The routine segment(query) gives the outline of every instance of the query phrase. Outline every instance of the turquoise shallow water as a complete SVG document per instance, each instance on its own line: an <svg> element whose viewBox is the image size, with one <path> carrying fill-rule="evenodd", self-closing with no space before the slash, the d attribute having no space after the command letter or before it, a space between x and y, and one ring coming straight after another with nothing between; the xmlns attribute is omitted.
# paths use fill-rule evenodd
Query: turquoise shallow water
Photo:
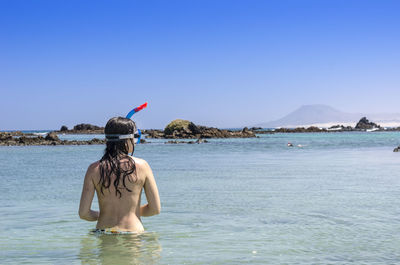
<svg viewBox="0 0 400 265"><path fill-rule="evenodd" d="M96 224L80 220L77 214L83 178L88 165L101 157L103 146L37 146L0 148L0 213L0 264L213 264L336 264L353 263L394 264L400 262L400 162L400 154L391 151L400 144L400 132L380 133L275 134L262 136L256 139L215 139L206 144L194 145L166 145L163 140L149 140L153 143L139 145L135 154L147 160L152 167L159 187L163 212L158 216L142 219L147 232L141 235L110 235L96 236L88 233ZM289 142L304 146L290 148L285 145Z"/></svg>

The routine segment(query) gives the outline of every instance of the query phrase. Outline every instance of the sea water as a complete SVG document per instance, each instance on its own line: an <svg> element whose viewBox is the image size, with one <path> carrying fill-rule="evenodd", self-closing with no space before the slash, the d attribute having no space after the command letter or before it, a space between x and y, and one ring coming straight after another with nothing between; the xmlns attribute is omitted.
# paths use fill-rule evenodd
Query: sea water
<svg viewBox="0 0 400 265"><path fill-rule="evenodd" d="M141 218L147 232L136 235L94 235L90 233L96 223L79 220L78 209L84 174L89 164L102 156L104 145L0 147L0 264L251 264L340 264L353 263L394 264L400 262L400 153L394 153L392 149L400 144L400 132L352 133L270 134L250 139L213 139L203 144L165 144L165 140L154 140L137 146L135 155L147 160L153 169L161 197L162 211L158 216ZM96 197L92 208L98 209ZM75 136L81 140L90 136ZM295 146L287 147L289 141Z"/></svg>

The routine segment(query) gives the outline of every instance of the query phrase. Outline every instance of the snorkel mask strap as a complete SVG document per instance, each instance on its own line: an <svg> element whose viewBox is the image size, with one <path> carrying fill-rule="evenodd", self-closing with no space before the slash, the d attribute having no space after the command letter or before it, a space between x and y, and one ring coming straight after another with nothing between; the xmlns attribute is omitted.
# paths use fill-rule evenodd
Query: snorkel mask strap
<svg viewBox="0 0 400 265"><path fill-rule="evenodd" d="M125 139L129 139L134 138L134 134L127 134L121 135L123 134L106 134L105 136L107 141L119 141Z"/></svg>
<svg viewBox="0 0 400 265"><path fill-rule="evenodd" d="M139 128L137 131L137 134L124 134L125 135L119 134L106 134L105 136L107 141L118 141L126 139L132 139L136 140L134 142L135 144L140 143L141 136L141 132ZM136 135L139 137L135 138Z"/></svg>
<svg viewBox="0 0 400 265"><path fill-rule="evenodd" d="M115 142L127 139L132 139L133 145L133 150L131 154L131 156L133 156L135 145L136 145L135 140L134 134L123 134L125 135L119 134L107 134L105 135L107 143L108 142ZM138 136L139 134L138 141L137 140L138 144L140 141L141 133L139 129L138 132Z"/></svg>

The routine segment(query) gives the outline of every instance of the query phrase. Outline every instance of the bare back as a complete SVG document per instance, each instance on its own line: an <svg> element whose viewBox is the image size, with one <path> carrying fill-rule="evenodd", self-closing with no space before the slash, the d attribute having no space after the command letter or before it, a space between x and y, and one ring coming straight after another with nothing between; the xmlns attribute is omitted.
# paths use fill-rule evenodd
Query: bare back
<svg viewBox="0 0 400 265"><path fill-rule="evenodd" d="M130 176L133 181L126 181L126 190L120 183L119 188L122 196L117 195L114 185L110 185L108 189L103 189L103 194L100 190L100 186L99 182L100 178L100 174L96 174L93 179L99 203L100 213L96 228L100 229L109 228L114 228L122 230L137 231L144 231L140 218L140 203L141 193L146 177L141 164L137 159L132 159L135 161L136 169L135 176ZM111 183L113 183L116 177L113 173L111 176Z"/></svg>
<svg viewBox="0 0 400 265"><path fill-rule="evenodd" d="M83 212L90 211L90 206L91 202L90 195L91 191L89 186L92 186L93 192L92 199L95 189L98 199L100 212L98 216L96 228L101 229L109 228L124 231L132 231L139 232L144 231L140 216L151 216L160 212L160 202L157 187L150 167L145 160L137 158L129 157L134 161L136 168L133 176L130 176L131 181L125 180L126 189L120 182L118 188L122 196L117 195L113 183L116 177L115 175L111 175L111 184L109 188L103 188L103 192L101 192L100 175L100 163L98 161L89 166L88 171L85 178L85 182L81 200L80 213L81 215L81 207ZM144 188L148 204L141 206L141 193ZM89 209L87 206L88 202L86 202L85 193L87 193L90 200ZM122 163L126 161L121 160ZM85 192L85 186L87 189Z"/></svg>

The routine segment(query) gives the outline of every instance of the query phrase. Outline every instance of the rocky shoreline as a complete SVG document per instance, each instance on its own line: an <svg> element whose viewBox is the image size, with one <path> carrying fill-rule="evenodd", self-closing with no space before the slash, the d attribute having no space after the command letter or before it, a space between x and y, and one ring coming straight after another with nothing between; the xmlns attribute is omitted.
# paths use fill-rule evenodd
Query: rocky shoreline
<svg viewBox="0 0 400 265"><path fill-rule="evenodd" d="M339 125L336 125L326 129L313 126L306 128L302 127L294 128L280 128L272 130L267 130L260 127L253 127L249 129L246 127L241 130L230 130L196 125L190 121L178 119L171 122L166 126L164 130L151 129L141 130L146 139L167 139L166 144L183 144L208 143L205 139L218 138L255 138L259 134L292 133L317 133L340 132L361 132L365 131L369 132L378 131L400 131L400 127L394 128L384 128L379 125L369 121L366 117L362 117L355 127ZM77 140L60 140L57 134L104 134L104 127L101 127L89 124L79 124L70 130L66 126L62 126L60 130L48 133L45 137L36 135L31 133L23 133L18 131L14 132L0 132L0 146L15 146L38 145L98 145L107 143L104 139L99 139L95 138L90 140L83 141ZM197 139L194 141L178 141L178 139ZM393 151L397 152L400 151L400 146ZM141 143L147 142L142 139Z"/></svg>
<svg viewBox="0 0 400 265"><path fill-rule="evenodd" d="M39 136L32 134L25 134L21 132L0 132L0 146L20 146L35 145L39 146L48 145L94 145L105 144L105 140L95 138L90 140L85 141L73 140L60 140L56 132L52 132L48 133L45 137L39 135Z"/></svg>
<svg viewBox="0 0 400 265"><path fill-rule="evenodd" d="M145 129L141 131L145 134L147 134L147 138L162 139L187 139L210 138L247 138L256 137L256 134L292 133L307 133L330 132L347 132L370 131L400 131L400 127L392 128L385 128L375 123L371 122L365 117L362 117L355 127L342 125L338 124L328 128L321 128L314 126L307 127L287 128L266 129L259 127L244 128L241 130L228 130L196 125L192 122L184 120L177 119L168 124L164 130L160 129ZM70 129L64 125L55 133L66 134L104 134L104 127L88 124L79 124Z"/></svg>
<svg viewBox="0 0 400 265"><path fill-rule="evenodd" d="M375 123L371 122L365 117L363 117L358 122L355 127L339 125L335 125L329 128L321 128L313 126L307 127L308 128L303 127L291 128L280 128L276 129L271 133L308 133L331 132L363 132L386 131L400 131L400 127L394 128L385 128Z"/></svg>
<svg viewBox="0 0 400 265"><path fill-rule="evenodd" d="M189 144L193 144L208 143L203 139L216 138L249 138L256 137L256 134L252 131L246 128L240 131L223 130L215 128L202 126L198 126L189 121L181 120L174 120L163 130L143 130L143 134L148 138L157 139L198 139L195 141L183 141L171 140L165 143L168 144L178 144L182 143ZM104 144L107 142L103 139L99 139L95 138L87 141L69 140L60 140L57 134L104 134L104 128L89 124L78 124L70 131L66 126L62 126L60 130L48 133L45 137L32 134L25 134L21 132L0 132L0 146L15 146L38 145L85 145ZM146 143L145 139L141 139L141 143Z"/></svg>

